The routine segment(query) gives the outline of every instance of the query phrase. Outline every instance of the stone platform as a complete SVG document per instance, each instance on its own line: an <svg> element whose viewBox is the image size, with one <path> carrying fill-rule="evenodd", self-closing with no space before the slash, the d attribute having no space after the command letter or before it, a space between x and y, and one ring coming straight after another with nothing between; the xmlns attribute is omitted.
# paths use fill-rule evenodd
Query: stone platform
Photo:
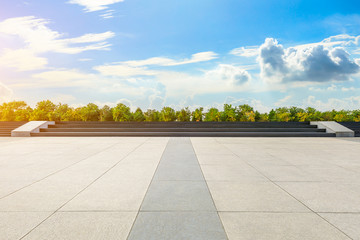
<svg viewBox="0 0 360 240"><path fill-rule="evenodd" d="M360 239L360 139L356 138L198 138L137 137L41 138L0 138L0 239L8 240L15 239L108 239L202 239L206 240L219 239Z"/></svg>

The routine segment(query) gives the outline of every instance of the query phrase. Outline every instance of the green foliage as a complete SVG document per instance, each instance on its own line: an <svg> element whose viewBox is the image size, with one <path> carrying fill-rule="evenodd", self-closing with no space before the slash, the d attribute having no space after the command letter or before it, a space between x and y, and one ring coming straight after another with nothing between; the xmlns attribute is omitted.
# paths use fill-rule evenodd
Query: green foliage
<svg viewBox="0 0 360 240"><path fill-rule="evenodd" d="M133 114L133 120L137 122L141 122L145 121L145 117L143 111L139 108L137 108L135 112Z"/></svg>
<svg viewBox="0 0 360 240"><path fill-rule="evenodd" d="M242 105L239 105L238 109L237 110L237 119L238 121L242 121L255 122L256 120L256 112L254 112L254 110L250 105L246 104ZM257 117L260 118L259 112Z"/></svg>
<svg viewBox="0 0 360 240"><path fill-rule="evenodd" d="M286 122L290 121L291 117L291 114L288 108L284 107L280 108L277 108L275 111L275 117L276 121L282 122Z"/></svg>
<svg viewBox="0 0 360 240"><path fill-rule="evenodd" d="M180 121L184 122L186 121L190 121L191 117L191 112L188 107L182 109L181 110L176 112L177 120Z"/></svg>
<svg viewBox="0 0 360 240"><path fill-rule="evenodd" d="M231 106L233 105L230 104L224 104L223 113L222 111L220 117L221 121L224 121L233 122L237 120L237 109Z"/></svg>
<svg viewBox="0 0 360 240"><path fill-rule="evenodd" d="M113 117L112 108L108 107L110 106L104 105L100 110L100 121L113 121Z"/></svg>
<svg viewBox="0 0 360 240"><path fill-rule="evenodd" d="M214 108L210 108L206 114L205 113L205 117L204 121L211 121L216 122L220 121L220 114L221 114L218 109Z"/></svg>
<svg viewBox="0 0 360 240"><path fill-rule="evenodd" d="M0 104L0 121L28 121L39 120L62 121L134 121L138 122L147 121L151 122L162 121L244 121L257 121L261 122L274 121L281 121L285 122L290 121L298 122L311 121L337 121L339 122L352 121L360 122L360 109L351 111L345 110L336 111L336 110L321 112L311 107L304 109L296 107L282 107L273 109L268 113L261 113L255 110L249 105L245 104L234 107L230 104L224 104L224 108L222 112L215 108L210 108L206 113L202 107L200 107L191 112L188 107L176 111L170 107L164 107L160 112L154 109L149 109L144 113L139 107L132 114L129 107L121 103L112 109L106 105L100 109L97 105L90 103L83 107L73 108L66 104L55 104L49 100L45 100L37 103L34 110L23 101L16 101Z"/></svg>
<svg viewBox="0 0 360 240"><path fill-rule="evenodd" d="M269 114L267 113L259 113L258 116L259 119L255 121L264 122L268 122L269 120Z"/></svg>
<svg viewBox="0 0 360 240"><path fill-rule="evenodd" d="M297 122L299 121L299 117L298 113L304 112L304 110L300 108L296 107L290 107L289 109L290 117L290 121L294 121Z"/></svg>
<svg viewBox="0 0 360 240"><path fill-rule="evenodd" d="M0 107L0 120L3 121L28 121L29 118L32 111L32 108L28 106L27 105L24 101L14 101L7 103L3 103Z"/></svg>
<svg viewBox="0 0 360 240"><path fill-rule="evenodd" d="M176 114L175 110L170 107L163 107L163 108L160 113L160 121L168 122L171 121L175 121L176 119Z"/></svg>
<svg viewBox="0 0 360 240"><path fill-rule="evenodd" d="M70 111L71 108L66 104L62 104L60 102L57 106L56 104L55 110L53 112L49 113L49 119L52 121L67 121L63 119L66 119L67 112Z"/></svg>
<svg viewBox="0 0 360 240"><path fill-rule="evenodd" d="M36 107L32 112L30 115L29 120L31 121L35 120L39 120L48 121L52 116L52 115L56 108L56 105L49 100L45 100L37 103Z"/></svg>
<svg viewBox="0 0 360 240"><path fill-rule="evenodd" d="M155 122L160 121L160 114L157 110L153 109L149 109L144 113L145 119L145 121L151 122Z"/></svg>
<svg viewBox="0 0 360 240"><path fill-rule="evenodd" d="M272 109L269 113L268 116L268 121L272 122L277 120L276 115L276 111Z"/></svg>
<svg viewBox="0 0 360 240"><path fill-rule="evenodd" d="M334 119L335 121L342 122L352 121L353 119L353 117L350 111L340 110L342 111L339 111L335 114Z"/></svg>
<svg viewBox="0 0 360 240"><path fill-rule="evenodd" d="M85 106L81 108L80 112L81 118L84 121L99 121L100 117L100 111L97 105L93 104L94 103L90 103Z"/></svg>
<svg viewBox="0 0 360 240"><path fill-rule="evenodd" d="M351 111L353 112L351 113L353 121L358 122L360 122L360 109L358 110Z"/></svg>
<svg viewBox="0 0 360 240"><path fill-rule="evenodd" d="M203 115L204 117L203 111L203 107L199 107L201 108L197 108L192 112L191 116L192 114L192 121L203 121Z"/></svg>
<svg viewBox="0 0 360 240"><path fill-rule="evenodd" d="M120 103L115 107L113 109L113 119L116 121L122 122L127 121L132 121L132 115L130 111L130 107L127 106L121 103Z"/></svg>

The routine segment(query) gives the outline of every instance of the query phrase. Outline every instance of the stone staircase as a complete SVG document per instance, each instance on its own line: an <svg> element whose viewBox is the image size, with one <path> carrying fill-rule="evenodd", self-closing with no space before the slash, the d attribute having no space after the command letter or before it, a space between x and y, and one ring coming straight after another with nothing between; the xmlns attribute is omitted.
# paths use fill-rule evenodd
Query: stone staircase
<svg viewBox="0 0 360 240"><path fill-rule="evenodd" d="M355 133L355 137L360 137L360 122L340 122L338 123L354 131Z"/></svg>
<svg viewBox="0 0 360 240"><path fill-rule="evenodd" d="M40 133L32 133L31 136L38 136L42 137L49 136L62 136L66 137L73 136L82 136L86 137L91 136L177 136L202 137L334 137L336 134L326 133L324 129L319 129L315 126L311 125L307 122L142 122L138 123L132 122L56 122L55 125L49 125L49 128L40 130Z"/></svg>
<svg viewBox="0 0 360 240"><path fill-rule="evenodd" d="M11 135L11 131L17 128L26 123L26 122L15 122L0 121L0 137L10 137Z"/></svg>

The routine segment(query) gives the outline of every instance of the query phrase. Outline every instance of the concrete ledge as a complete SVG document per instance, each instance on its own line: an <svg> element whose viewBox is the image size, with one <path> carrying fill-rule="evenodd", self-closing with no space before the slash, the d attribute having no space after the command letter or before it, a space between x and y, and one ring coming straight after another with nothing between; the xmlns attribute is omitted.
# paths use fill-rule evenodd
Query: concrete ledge
<svg viewBox="0 0 360 240"><path fill-rule="evenodd" d="M30 137L31 135L31 133L38 133L40 132L40 128L48 128L48 125L53 125L56 123L53 121L31 121L11 131L11 136L14 137Z"/></svg>
<svg viewBox="0 0 360 240"><path fill-rule="evenodd" d="M314 121L309 123L312 125L318 125L316 126L320 129L326 129L326 132L329 133L335 133L336 135L336 137L354 137L355 135L354 131L353 131L334 121Z"/></svg>

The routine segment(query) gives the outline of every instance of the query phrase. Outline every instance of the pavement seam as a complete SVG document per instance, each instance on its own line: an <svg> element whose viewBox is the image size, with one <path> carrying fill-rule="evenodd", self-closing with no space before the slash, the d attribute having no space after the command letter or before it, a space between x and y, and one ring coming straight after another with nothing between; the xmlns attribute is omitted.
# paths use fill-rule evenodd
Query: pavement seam
<svg viewBox="0 0 360 240"><path fill-rule="evenodd" d="M120 143L116 143L106 148L101 150L93 155L86 157L76 162L69 165L54 172L38 180L16 190L4 196L0 197L0 200L9 196L10 196L15 193L33 185L42 181L52 176L77 164L88 159L89 158L95 156L100 153L107 150L108 149Z"/></svg>
<svg viewBox="0 0 360 240"><path fill-rule="evenodd" d="M146 195L148 192L151 185L154 180L155 175L157 171L163 156L164 156L164 152L165 152L170 140L170 138L168 138L168 140L164 149L162 153L159 161L153 175L151 180L145 193L141 203L138 210L135 218L130 229L127 237L125 238L128 239L130 235L130 234L132 231L139 214L141 210L141 208L145 199Z"/></svg>
<svg viewBox="0 0 360 240"><path fill-rule="evenodd" d="M206 180L200 163L197 157L194 146L193 145L193 141L192 143L191 139L190 137L191 146L195 154L195 157L200 168L201 173L205 183L210 196L216 210L216 213L220 221L222 228L223 229L225 234L227 238L228 240L229 238L226 231L220 216L214 200L208 185L207 180Z"/></svg>
<svg viewBox="0 0 360 240"><path fill-rule="evenodd" d="M332 226L347 237L352 240L354 239L350 237L350 236L333 224L331 223L323 217L301 201L291 194L290 193L275 182L273 181L264 174L259 170L255 167L246 161L245 160L241 160L244 162L255 170L260 174L266 178L272 183L280 189L282 190L305 207L310 210L313 214L315 214L326 222L331 226ZM231 152L235 155L240 159L242 158L234 152L224 144L218 141L218 139L215 139L215 140L218 144L222 145Z"/></svg>
<svg viewBox="0 0 360 240"><path fill-rule="evenodd" d="M140 144L127 154L123 157L120 160L107 170L94 180L84 188L76 194L70 199L63 204L51 214L33 228L20 238L19 240L23 239L42 224L56 213L67 204L75 198L89 187L99 179L102 177L112 169L115 167L128 156L135 151L140 147L146 143L149 139L148 137L145 141ZM119 143L116 143L105 149L101 151L104 151L118 144ZM96 155L101 152L96 153L95 155Z"/></svg>

